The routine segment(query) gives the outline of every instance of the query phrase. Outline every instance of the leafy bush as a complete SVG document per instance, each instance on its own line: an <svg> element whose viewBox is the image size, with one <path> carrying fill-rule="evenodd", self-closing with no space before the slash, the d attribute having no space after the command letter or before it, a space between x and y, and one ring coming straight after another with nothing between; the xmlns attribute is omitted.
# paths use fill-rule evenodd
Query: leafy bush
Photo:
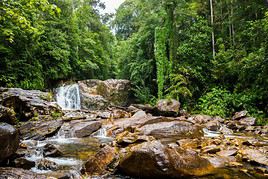
<svg viewBox="0 0 268 179"><path fill-rule="evenodd" d="M217 116L226 117L230 112L229 108L228 108L231 96L231 93L228 91L224 89L218 88L214 88L209 92L205 94L205 95L200 98L197 107L198 111L204 114L213 116Z"/></svg>

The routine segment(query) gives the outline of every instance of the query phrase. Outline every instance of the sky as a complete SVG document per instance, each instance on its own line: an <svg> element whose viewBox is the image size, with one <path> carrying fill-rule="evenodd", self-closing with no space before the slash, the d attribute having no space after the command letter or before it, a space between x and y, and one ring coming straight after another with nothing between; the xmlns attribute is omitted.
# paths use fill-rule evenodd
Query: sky
<svg viewBox="0 0 268 179"><path fill-rule="evenodd" d="M115 13L116 9L125 1L123 0L101 0L101 2L104 2L106 6L106 9L102 12L105 13Z"/></svg>

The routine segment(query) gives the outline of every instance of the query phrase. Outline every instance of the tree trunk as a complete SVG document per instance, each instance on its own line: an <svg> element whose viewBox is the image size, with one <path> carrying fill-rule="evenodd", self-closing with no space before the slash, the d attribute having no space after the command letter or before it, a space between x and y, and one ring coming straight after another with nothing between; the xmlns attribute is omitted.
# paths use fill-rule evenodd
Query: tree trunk
<svg viewBox="0 0 268 179"><path fill-rule="evenodd" d="M215 40L214 25L214 13L213 4L213 0L210 0L210 4L211 18L212 33L212 47L213 53L213 57L214 59L216 54L215 49Z"/></svg>

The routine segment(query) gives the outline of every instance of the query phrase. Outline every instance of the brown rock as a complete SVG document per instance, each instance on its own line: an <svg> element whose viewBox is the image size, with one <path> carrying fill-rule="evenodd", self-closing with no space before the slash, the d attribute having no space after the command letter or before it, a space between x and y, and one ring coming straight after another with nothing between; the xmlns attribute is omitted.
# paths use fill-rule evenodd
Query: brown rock
<svg viewBox="0 0 268 179"><path fill-rule="evenodd" d="M240 152L243 156L243 158L249 160L247 161L252 161L262 165L264 165L268 166L268 158L267 154L264 153L258 150L254 149L247 149L243 150L240 150Z"/></svg>
<svg viewBox="0 0 268 179"><path fill-rule="evenodd" d="M170 122L161 122L150 124L145 125L140 128L139 129L142 134L155 137L156 139L171 138L175 140L176 141L175 139L192 138L199 138L203 136L203 132L201 127L196 125L193 125L192 123L185 121L174 121Z"/></svg>
<svg viewBox="0 0 268 179"><path fill-rule="evenodd" d="M98 151L96 155L92 157L86 162L85 166L85 170L87 174L91 175L95 175L95 174L99 175L103 174L108 171L106 170L113 169L118 165L116 163L118 159L116 149L107 145Z"/></svg>
<svg viewBox="0 0 268 179"><path fill-rule="evenodd" d="M200 176L208 174L212 172L213 168L209 162L205 159L199 157L195 152L187 150L183 150L178 147L169 147L165 146L158 141L152 141L133 146L127 149L126 150L126 154L122 156L119 167L120 171L128 175L143 178L169 178L167 177L175 178L179 178L183 176Z"/></svg>
<svg viewBox="0 0 268 179"><path fill-rule="evenodd" d="M220 151L221 151L220 147L215 145L209 145L211 146L207 146L202 149L203 153L206 153L215 154Z"/></svg>

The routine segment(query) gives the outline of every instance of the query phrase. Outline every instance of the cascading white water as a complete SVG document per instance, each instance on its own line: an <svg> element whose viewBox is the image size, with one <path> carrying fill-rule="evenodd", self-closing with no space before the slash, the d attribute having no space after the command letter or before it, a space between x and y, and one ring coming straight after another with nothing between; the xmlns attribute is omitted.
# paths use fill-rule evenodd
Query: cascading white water
<svg viewBox="0 0 268 179"><path fill-rule="evenodd" d="M78 84L74 84L72 85L68 85L60 87L57 90L56 98L57 102L62 109L65 110L77 110L81 109L81 104L80 99L79 88Z"/></svg>

